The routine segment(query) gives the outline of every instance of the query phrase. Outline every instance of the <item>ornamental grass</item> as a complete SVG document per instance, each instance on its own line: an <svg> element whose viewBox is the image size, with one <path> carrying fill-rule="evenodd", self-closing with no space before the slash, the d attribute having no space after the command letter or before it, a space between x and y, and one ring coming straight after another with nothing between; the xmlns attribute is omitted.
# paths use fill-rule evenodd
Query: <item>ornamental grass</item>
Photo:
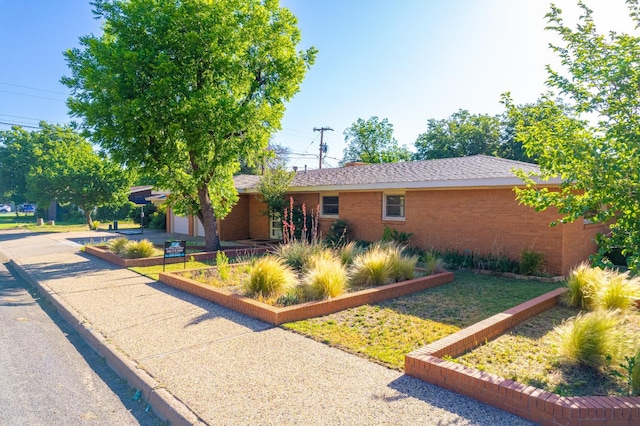
<svg viewBox="0 0 640 426"><path fill-rule="evenodd" d="M581 313L556 328L560 341L559 349L562 356L571 361L599 370L612 363L616 364L621 361L623 354L627 353L631 345L627 338L624 328L620 326L621 318L618 311L598 310L593 312Z"/></svg>
<svg viewBox="0 0 640 426"><path fill-rule="evenodd" d="M315 300L335 297L344 293L348 286L348 278L347 269L337 257L318 256L312 258L310 262L313 266L303 277L303 282L307 287L310 298Z"/></svg>
<svg viewBox="0 0 640 426"><path fill-rule="evenodd" d="M290 266L286 264L284 260L272 255L257 259L250 269L249 278L245 283L244 288L248 294L261 296L265 298L274 297L284 294L296 285L297 278L295 273Z"/></svg>
<svg viewBox="0 0 640 426"><path fill-rule="evenodd" d="M108 250L113 253L120 255L124 252L125 247L129 241L126 237L119 237L109 241L107 244Z"/></svg>
<svg viewBox="0 0 640 426"><path fill-rule="evenodd" d="M139 241L131 241L127 242L122 250L121 255L126 258L132 259L141 258L151 257L155 255L156 251L155 247L151 241L147 239L143 239Z"/></svg>
<svg viewBox="0 0 640 426"><path fill-rule="evenodd" d="M379 246L372 246L368 251L355 257L351 266L350 271L351 284L354 286L377 286L387 284L392 281L392 270L387 260L388 256L387 252Z"/></svg>

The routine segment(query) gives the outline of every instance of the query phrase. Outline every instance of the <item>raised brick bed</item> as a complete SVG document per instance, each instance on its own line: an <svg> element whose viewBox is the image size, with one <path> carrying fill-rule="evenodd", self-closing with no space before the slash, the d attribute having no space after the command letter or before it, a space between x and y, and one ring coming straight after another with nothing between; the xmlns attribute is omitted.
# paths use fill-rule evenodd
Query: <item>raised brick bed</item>
<svg viewBox="0 0 640 426"><path fill-rule="evenodd" d="M165 263L164 256L159 256L146 258L132 259L126 259L107 250L107 246L85 246L84 252L100 258L123 268L149 266L184 262L184 258L167 258ZM227 256L232 257L246 255L264 254L269 249L266 247L242 247L226 248L222 250ZM196 261L215 259L217 251L207 252L187 254L187 260L192 257Z"/></svg>
<svg viewBox="0 0 640 426"><path fill-rule="evenodd" d="M241 295L218 289L185 277L180 273L160 273L159 278L161 282L182 290L196 295L205 299L274 325L326 315L350 308L394 298L454 281L454 275L449 272L441 273L401 282L345 294L331 299L308 302L281 308L277 308Z"/></svg>
<svg viewBox="0 0 640 426"><path fill-rule="evenodd" d="M604 425L609 426L640 426L640 397L564 397L491 374L442 359L446 355L455 357L503 333L514 326L556 305L560 296L568 289L560 288L526 302L423 347L405 356L405 374L473 398L543 425L584 426Z"/></svg>

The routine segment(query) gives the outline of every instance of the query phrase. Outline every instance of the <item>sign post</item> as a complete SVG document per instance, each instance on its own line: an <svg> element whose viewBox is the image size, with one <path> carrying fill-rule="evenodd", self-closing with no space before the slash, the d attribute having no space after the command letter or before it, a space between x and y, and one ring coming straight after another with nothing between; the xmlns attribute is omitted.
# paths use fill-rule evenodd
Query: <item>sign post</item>
<svg viewBox="0 0 640 426"><path fill-rule="evenodd" d="M170 258L183 257L183 269L186 269L186 240L182 240L180 241L165 241L164 246L163 273L165 271L166 263L166 259Z"/></svg>

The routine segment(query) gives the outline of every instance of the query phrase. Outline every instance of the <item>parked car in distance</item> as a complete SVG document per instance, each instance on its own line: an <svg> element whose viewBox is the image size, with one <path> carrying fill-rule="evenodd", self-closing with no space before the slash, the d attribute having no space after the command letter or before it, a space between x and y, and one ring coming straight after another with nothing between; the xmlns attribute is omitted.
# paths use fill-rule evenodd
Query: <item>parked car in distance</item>
<svg viewBox="0 0 640 426"><path fill-rule="evenodd" d="M0 213L7 213L12 211L11 207L9 205L3 204L5 205L0 205Z"/></svg>
<svg viewBox="0 0 640 426"><path fill-rule="evenodd" d="M19 206L19 211L26 213L35 213L36 209L36 206L32 204L23 204Z"/></svg>

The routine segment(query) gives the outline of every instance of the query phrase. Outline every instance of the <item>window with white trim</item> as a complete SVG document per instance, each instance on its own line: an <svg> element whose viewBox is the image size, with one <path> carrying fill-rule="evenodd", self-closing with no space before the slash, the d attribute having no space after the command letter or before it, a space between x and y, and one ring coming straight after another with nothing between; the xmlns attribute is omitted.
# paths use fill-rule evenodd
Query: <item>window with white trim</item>
<svg viewBox="0 0 640 426"><path fill-rule="evenodd" d="M384 203L383 208L383 220L405 220L405 194L385 194L383 198Z"/></svg>
<svg viewBox="0 0 640 426"><path fill-rule="evenodd" d="M324 217L338 217L339 213L339 195L322 195L321 198L321 210L320 215Z"/></svg>

